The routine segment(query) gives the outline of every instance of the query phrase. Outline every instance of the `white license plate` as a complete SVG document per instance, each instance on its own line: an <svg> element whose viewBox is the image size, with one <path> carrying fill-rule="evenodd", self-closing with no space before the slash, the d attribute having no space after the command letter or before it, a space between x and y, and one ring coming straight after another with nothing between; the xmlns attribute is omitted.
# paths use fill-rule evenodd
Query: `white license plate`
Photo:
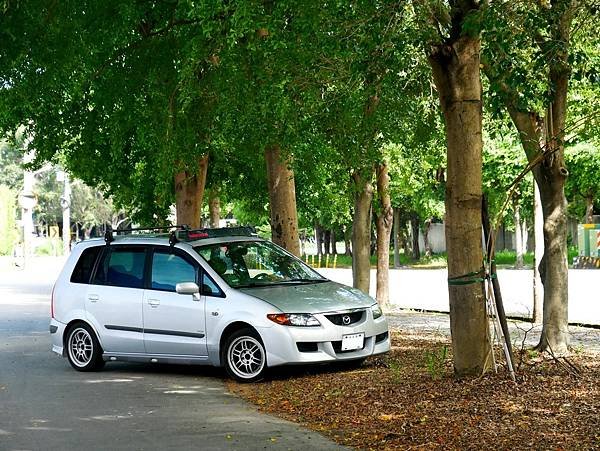
<svg viewBox="0 0 600 451"><path fill-rule="evenodd" d="M342 335L342 343L341 350L344 351L362 349L364 345L364 333L358 333L354 334Z"/></svg>

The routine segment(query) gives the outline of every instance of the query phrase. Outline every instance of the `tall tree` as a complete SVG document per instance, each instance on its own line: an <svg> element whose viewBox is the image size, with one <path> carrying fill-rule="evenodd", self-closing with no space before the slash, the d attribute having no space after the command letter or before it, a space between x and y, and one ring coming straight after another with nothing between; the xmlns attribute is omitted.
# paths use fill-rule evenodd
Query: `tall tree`
<svg viewBox="0 0 600 451"><path fill-rule="evenodd" d="M574 0L557 0L550 2L539 2L533 10L529 5L510 3L499 3L496 8L490 8L489 20L503 32L492 36L487 41L484 69L492 87L503 102L519 134L524 151L530 163L540 162L532 170L540 192L544 223L544 256L540 263L540 273L544 289L543 325L539 348L561 354L567 352L569 344L568 319L568 287L566 201L564 188L568 173L564 159L564 147L566 135L568 85L571 72L569 57L571 30L578 2ZM540 73L547 74L545 78L540 77Z"/></svg>
<svg viewBox="0 0 600 451"><path fill-rule="evenodd" d="M390 239L393 223L393 211L390 194L388 166L386 162L381 162L376 169L376 181L378 204L375 209L376 224L377 232L377 273L376 298L379 304L385 306L389 307L390 302L389 293L389 261Z"/></svg>
<svg viewBox="0 0 600 451"><path fill-rule="evenodd" d="M480 66L481 38L479 24L482 5L477 1L451 1L448 9L438 3L416 2L420 14L430 20L437 35L429 36L429 41L432 45L429 58L445 121L447 148L446 223L446 243L448 254L449 299L454 366L455 374L459 376L483 374L491 368L492 359L483 287L471 274L481 274L481 264L483 257L481 237L482 161L482 108Z"/></svg>

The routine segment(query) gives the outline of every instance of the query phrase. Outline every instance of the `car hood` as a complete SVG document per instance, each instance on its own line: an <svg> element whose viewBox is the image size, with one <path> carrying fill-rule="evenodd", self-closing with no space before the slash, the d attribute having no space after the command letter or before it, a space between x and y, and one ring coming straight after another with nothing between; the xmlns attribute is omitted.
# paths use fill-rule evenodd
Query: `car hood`
<svg viewBox="0 0 600 451"><path fill-rule="evenodd" d="M268 302L285 313L320 313L368 307L375 303L373 299L360 291L331 281L317 283L290 285L279 285L247 288L239 289L244 293Z"/></svg>

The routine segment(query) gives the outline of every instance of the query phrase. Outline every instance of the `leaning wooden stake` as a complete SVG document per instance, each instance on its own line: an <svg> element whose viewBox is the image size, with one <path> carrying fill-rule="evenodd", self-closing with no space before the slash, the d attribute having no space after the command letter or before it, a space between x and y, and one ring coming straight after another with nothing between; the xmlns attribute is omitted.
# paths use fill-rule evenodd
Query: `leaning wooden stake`
<svg viewBox="0 0 600 451"><path fill-rule="evenodd" d="M493 296L495 300L495 307L501 327L506 347L510 361L510 367L514 369L514 359L506 317L499 283L497 275L496 264L494 260L495 255L494 234L491 230L487 201L486 197L482 196L482 221L484 232L487 260L487 267L490 276L493 289Z"/></svg>

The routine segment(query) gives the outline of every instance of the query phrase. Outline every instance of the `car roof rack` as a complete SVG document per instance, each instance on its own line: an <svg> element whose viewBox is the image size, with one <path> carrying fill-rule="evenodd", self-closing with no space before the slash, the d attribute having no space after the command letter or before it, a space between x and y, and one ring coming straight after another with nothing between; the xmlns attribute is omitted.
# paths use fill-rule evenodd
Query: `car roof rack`
<svg viewBox="0 0 600 451"><path fill-rule="evenodd" d="M116 239L113 234L120 235L128 235L128 237L152 237L169 236L169 241L172 246L178 242L176 238L176 232L179 230L186 230L190 228L186 225L178 225L176 226L145 227L121 229L114 230L110 227L107 228L104 234L104 239L107 245L108 245Z"/></svg>
<svg viewBox="0 0 600 451"><path fill-rule="evenodd" d="M107 245L116 240L113 234L120 235L128 235L128 237L153 237L168 236L170 245L173 246L180 241L187 242L202 239L232 236L257 236L255 228L251 226L191 229L186 225L177 225L175 226L168 226L141 228L136 228L120 229L114 230L110 227L107 228L104 235L104 239Z"/></svg>

